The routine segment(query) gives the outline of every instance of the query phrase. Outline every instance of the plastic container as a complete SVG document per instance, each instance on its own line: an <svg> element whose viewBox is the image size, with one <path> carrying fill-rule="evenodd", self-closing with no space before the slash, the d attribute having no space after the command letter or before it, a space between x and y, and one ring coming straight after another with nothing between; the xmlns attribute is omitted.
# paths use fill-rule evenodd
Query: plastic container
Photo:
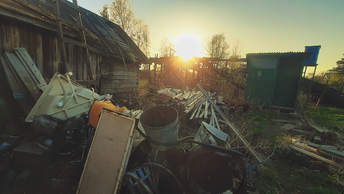
<svg viewBox="0 0 344 194"><path fill-rule="evenodd" d="M97 128L99 117L100 119L100 114L103 108L104 108L118 112L122 113L123 112L127 110L127 108L125 107L119 107L112 104L110 100L106 101L96 101L92 106L90 113L89 124L93 126L95 128Z"/></svg>
<svg viewBox="0 0 344 194"><path fill-rule="evenodd" d="M313 53L309 58L305 60L304 64L307 65L316 65L317 63L319 53L321 46L319 45L317 46L305 46L305 52L309 52Z"/></svg>
<svg viewBox="0 0 344 194"><path fill-rule="evenodd" d="M140 118L140 122L142 125L148 137L158 142L165 143L175 142L178 141L178 132L179 128L178 119L178 114L177 110L171 107L167 106L157 106L147 110L142 114ZM159 151L164 151L175 146L163 146L154 144L150 142L151 147Z"/></svg>

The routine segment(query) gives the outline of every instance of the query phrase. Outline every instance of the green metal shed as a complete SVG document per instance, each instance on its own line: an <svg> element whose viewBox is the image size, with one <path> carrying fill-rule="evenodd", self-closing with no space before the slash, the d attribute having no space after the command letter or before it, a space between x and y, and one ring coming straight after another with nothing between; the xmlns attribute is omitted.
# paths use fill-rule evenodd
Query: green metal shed
<svg viewBox="0 0 344 194"><path fill-rule="evenodd" d="M247 81L245 93L245 101L262 106L290 109L294 109L296 104L296 100L298 93L305 59L309 58L312 53L300 52L290 52L286 53L261 53L247 54L246 56L248 72L247 75Z"/></svg>

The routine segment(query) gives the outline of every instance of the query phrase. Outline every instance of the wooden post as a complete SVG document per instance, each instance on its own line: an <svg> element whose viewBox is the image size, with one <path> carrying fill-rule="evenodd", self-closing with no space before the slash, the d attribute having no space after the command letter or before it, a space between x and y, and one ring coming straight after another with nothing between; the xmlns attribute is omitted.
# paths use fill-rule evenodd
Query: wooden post
<svg viewBox="0 0 344 194"><path fill-rule="evenodd" d="M148 82L150 82L150 73L151 67L150 69L151 64L149 64L148 67Z"/></svg>
<svg viewBox="0 0 344 194"><path fill-rule="evenodd" d="M154 65L154 83L156 79L156 68L157 64L155 62Z"/></svg>
<svg viewBox="0 0 344 194"><path fill-rule="evenodd" d="M160 65L160 80L162 83L163 78L162 71L162 62Z"/></svg>
<svg viewBox="0 0 344 194"><path fill-rule="evenodd" d="M72 71L67 61L66 55L66 51L65 46L63 42L63 34L61 21L59 20L60 14L59 4L59 0L56 0L55 3L54 7L56 16L57 31L58 35L58 43L60 51L61 56L61 60L63 64L63 67L65 72L69 72ZM72 76L70 77L74 78L74 76Z"/></svg>
<svg viewBox="0 0 344 194"><path fill-rule="evenodd" d="M201 64L199 64L201 63L197 64L197 84L200 80L200 70Z"/></svg>
<svg viewBox="0 0 344 194"><path fill-rule="evenodd" d="M86 61L87 71L87 76L90 81L95 79L92 72L90 59L89 50L86 48L85 47L86 52L85 63ZM84 30L80 29L79 28L79 32L81 39L81 41L86 44L87 44L85 35ZM78 11L78 14L76 18L77 22L78 25L83 26L82 22L81 15L80 11ZM79 8L77 1L78 0L73 0L73 4L77 7ZM85 79L86 81L87 79L87 78Z"/></svg>
<svg viewBox="0 0 344 194"><path fill-rule="evenodd" d="M305 66L305 70L303 76L304 78L307 70L307 66Z"/></svg>
<svg viewBox="0 0 344 194"><path fill-rule="evenodd" d="M184 70L185 68L184 72L185 70L185 85L187 81L187 63L184 64Z"/></svg>

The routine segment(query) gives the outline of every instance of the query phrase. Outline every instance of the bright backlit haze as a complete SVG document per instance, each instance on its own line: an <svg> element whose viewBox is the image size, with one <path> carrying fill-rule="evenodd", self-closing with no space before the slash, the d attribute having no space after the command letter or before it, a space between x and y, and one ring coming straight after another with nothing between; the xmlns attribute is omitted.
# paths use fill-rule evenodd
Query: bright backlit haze
<svg viewBox="0 0 344 194"><path fill-rule="evenodd" d="M180 56L184 59L188 59L192 57L201 57L200 50L201 52L201 40L195 35L189 34L185 34L176 38L172 41L174 42L176 51L177 51L176 56Z"/></svg>
<svg viewBox="0 0 344 194"><path fill-rule="evenodd" d="M228 0L131 0L136 17L143 18L149 26L150 32L151 45L150 52L152 57L157 53L162 39L167 37L177 45L176 40L186 34L196 35L202 43L204 37L215 34L224 33L230 45L236 38L240 38L245 44L241 54L244 58L247 53L274 52L303 52L305 46L318 45L322 46L320 52L318 62L319 66L317 72L324 71L336 66L336 61L340 60L343 56L344 50L344 0ZM79 5L96 13L99 14L98 10L102 10L103 5L107 4L111 4L111 0L78 0ZM198 55L191 53L187 55ZM181 54L185 51L179 51Z"/></svg>

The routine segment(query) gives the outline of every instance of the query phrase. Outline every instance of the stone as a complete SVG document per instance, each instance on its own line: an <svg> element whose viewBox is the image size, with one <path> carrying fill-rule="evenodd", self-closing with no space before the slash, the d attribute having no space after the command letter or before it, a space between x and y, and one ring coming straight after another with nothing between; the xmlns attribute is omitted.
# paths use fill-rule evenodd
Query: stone
<svg viewBox="0 0 344 194"><path fill-rule="evenodd" d="M30 171L29 170L25 170L25 171L21 173L21 174L16 177L16 180L18 180L26 178L30 176Z"/></svg>
<svg viewBox="0 0 344 194"><path fill-rule="evenodd" d="M295 128L295 126L290 124L285 124L287 125L283 125L281 128L284 130L290 130Z"/></svg>

